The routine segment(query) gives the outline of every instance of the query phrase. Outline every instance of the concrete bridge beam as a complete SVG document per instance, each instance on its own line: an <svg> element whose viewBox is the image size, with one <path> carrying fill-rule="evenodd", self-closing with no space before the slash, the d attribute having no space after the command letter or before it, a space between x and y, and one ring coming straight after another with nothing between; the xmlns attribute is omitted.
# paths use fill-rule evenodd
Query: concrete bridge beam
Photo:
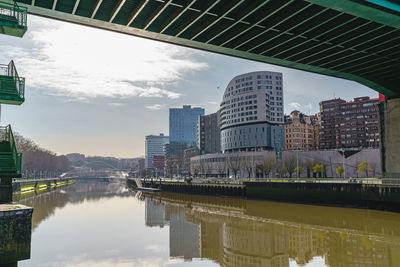
<svg viewBox="0 0 400 267"><path fill-rule="evenodd" d="M400 178L400 98L396 98L387 100L379 104L379 113L380 141L381 160L383 176L386 178Z"/></svg>

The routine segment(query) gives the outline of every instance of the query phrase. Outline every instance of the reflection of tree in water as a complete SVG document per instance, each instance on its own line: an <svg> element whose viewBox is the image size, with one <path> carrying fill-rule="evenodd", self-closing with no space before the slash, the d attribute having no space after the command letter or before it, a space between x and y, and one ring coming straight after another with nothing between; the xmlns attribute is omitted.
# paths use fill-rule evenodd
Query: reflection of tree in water
<svg viewBox="0 0 400 267"><path fill-rule="evenodd" d="M18 195L14 195L14 201L34 208L32 219L32 229L34 230L41 222L54 214L56 208L61 208L70 203L81 203L85 201L92 202L100 201L101 199L115 197L115 196L122 197L127 197L132 196L132 193L126 189L124 185L119 183L110 183L110 182L92 179L93 180L86 180L82 181L78 180L72 185L51 190L22 196Z"/></svg>
<svg viewBox="0 0 400 267"><path fill-rule="evenodd" d="M400 260L400 230L398 226L400 214L361 210L264 202L239 199L220 198L166 193L162 193L161 197L151 197L146 199L146 213L154 217L145 219L151 221L152 226L169 224L170 228L170 256L175 257L179 256L187 260L198 257L211 259L223 266L289 266L289 261L294 259L300 266L308 263L314 258L319 256L324 258L327 265L332 266L396 266ZM158 208L149 212L154 206Z"/></svg>

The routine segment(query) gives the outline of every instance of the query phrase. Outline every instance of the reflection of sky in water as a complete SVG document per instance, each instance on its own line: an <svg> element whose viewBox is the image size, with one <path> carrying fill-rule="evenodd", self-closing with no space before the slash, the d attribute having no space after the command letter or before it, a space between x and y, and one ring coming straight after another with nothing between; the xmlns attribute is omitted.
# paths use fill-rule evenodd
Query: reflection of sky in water
<svg viewBox="0 0 400 267"><path fill-rule="evenodd" d="M19 200L22 204L32 205L35 209L30 260L19 262L20 266L193 266L332 266L348 266L352 264L375 266L393 266L400 261L399 236L398 222L400 214L372 211L322 207L198 196L180 195L164 193L162 197L136 199L134 193L115 184L97 183L78 183L61 191L57 191Z"/></svg>

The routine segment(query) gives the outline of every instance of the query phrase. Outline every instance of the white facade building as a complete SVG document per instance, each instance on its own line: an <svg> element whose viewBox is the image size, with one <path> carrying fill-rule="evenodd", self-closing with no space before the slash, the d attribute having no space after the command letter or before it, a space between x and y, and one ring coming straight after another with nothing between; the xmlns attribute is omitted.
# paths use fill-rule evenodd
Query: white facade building
<svg viewBox="0 0 400 267"><path fill-rule="evenodd" d="M168 136L164 136L164 134L159 134L161 135L149 135L145 137L145 168L153 168L154 166L154 156L165 156L165 152L164 149L165 144L169 143L169 138Z"/></svg>
<svg viewBox="0 0 400 267"><path fill-rule="evenodd" d="M221 116L221 147L223 152L256 150L271 149L277 146L283 147L284 143L283 122L284 124L283 80L282 73L263 71L241 74L233 78L229 83L226 88L220 110Z"/></svg>

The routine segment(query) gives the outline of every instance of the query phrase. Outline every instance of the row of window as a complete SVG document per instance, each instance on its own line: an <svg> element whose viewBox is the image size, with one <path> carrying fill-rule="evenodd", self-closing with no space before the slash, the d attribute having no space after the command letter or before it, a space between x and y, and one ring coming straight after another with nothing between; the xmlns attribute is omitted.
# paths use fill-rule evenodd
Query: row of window
<svg viewBox="0 0 400 267"><path fill-rule="evenodd" d="M272 117L271 119L270 117L270 121L274 121L283 122L283 118L276 118Z"/></svg>
<svg viewBox="0 0 400 267"><path fill-rule="evenodd" d="M237 90L236 90L230 93L225 94L225 98L229 97L230 96L237 95L235 94L240 94L250 91L254 90L253 89L252 87L248 87L244 88L241 89Z"/></svg>
<svg viewBox="0 0 400 267"><path fill-rule="evenodd" d="M272 75L257 75L257 79L272 79ZM278 80L282 80L282 77L280 76L275 76L275 79Z"/></svg>
<svg viewBox="0 0 400 267"><path fill-rule="evenodd" d="M236 84L235 88L238 89L238 88L248 86L253 84L253 82L245 82L247 83ZM231 90L233 90L233 87L232 87L228 89L228 91Z"/></svg>
<svg viewBox="0 0 400 267"><path fill-rule="evenodd" d="M247 77L240 78L235 81L235 83L240 83L241 82L248 81L252 80L252 76L245 76Z"/></svg>
<svg viewBox="0 0 400 267"><path fill-rule="evenodd" d="M302 128L304 129L297 128L291 129L293 128L286 128L285 131L286 133L297 132L301 132L305 133L306 132L305 130L307 129ZM312 129L308 129L308 132L311 133L312 133L313 130Z"/></svg>
<svg viewBox="0 0 400 267"><path fill-rule="evenodd" d="M286 138L299 137L305 138L307 135L305 134L296 133L292 134L288 134L287 133ZM313 136L314 135L308 134L308 138L311 139Z"/></svg>
<svg viewBox="0 0 400 267"><path fill-rule="evenodd" d="M272 81L270 80L258 80L257 83L258 85L263 84L272 84Z"/></svg>
<svg viewBox="0 0 400 267"><path fill-rule="evenodd" d="M327 147L331 147L337 145L343 144L354 145L362 145L364 142L360 140L342 140L341 142L337 141L338 142L329 142L325 143L323 142L319 144L323 147L325 146ZM367 140L364 141L368 144L369 142L370 144L371 145L377 145L377 143L381 140L377 139L375 140L373 139L369 139Z"/></svg>
<svg viewBox="0 0 400 267"><path fill-rule="evenodd" d="M270 112L270 115L273 116L283 116L283 113L277 112L278 113L272 112Z"/></svg>
<svg viewBox="0 0 400 267"><path fill-rule="evenodd" d="M241 134L245 134L247 133L251 134L253 132L257 133L260 132L265 132L265 127L255 127L257 128L252 128L242 129L231 131L222 132L222 137L232 136L237 134L237 133ZM252 129L255 129L255 131L252 131ZM275 131L274 132L275 134Z"/></svg>
<svg viewBox="0 0 400 267"><path fill-rule="evenodd" d="M257 120L257 116L250 116L250 117L234 119L230 120L227 121L226 124L231 124L240 122L249 121ZM247 115L251 115L253 114L249 114L252 112L247 112L246 111ZM241 113L241 114L238 115L240 116L244 116L246 115L241 115L245 113ZM257 114L257 111L255 111L254 114Z"/></svg>
<svg viewBox="0 0 400 267"><path fill-rule="evenodd" d="M257 86L257 88L258 90L263 89L273 89L273 87L271 86L259 86L261 85Z"/></svg>

